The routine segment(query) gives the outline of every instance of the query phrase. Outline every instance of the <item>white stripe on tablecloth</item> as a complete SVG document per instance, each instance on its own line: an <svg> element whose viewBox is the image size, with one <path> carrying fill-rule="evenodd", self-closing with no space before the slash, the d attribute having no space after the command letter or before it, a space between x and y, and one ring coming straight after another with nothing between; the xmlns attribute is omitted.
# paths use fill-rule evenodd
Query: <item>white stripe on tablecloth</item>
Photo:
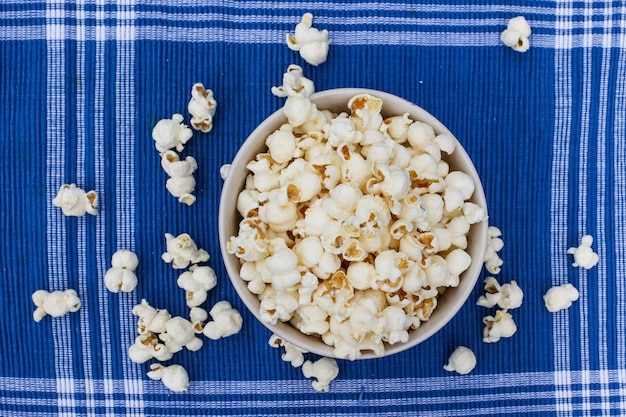
<svg viewBox="0 0 626 417"><path fill-rule="evenodd" d="M51 202L56 195L60 186L65 183L65 58L64 38L66 29L62 18L53 17L64 10L64 2L49 1L46 5L46 51L47 56L46 75L47 106L46 125L46 179L47 201L46 212L47 225L46 235L49 290L66 290L68 285L67 279L66 232L66 220L59 208L53 206ZM70 315L51 320L56 381L55 387L59 417L74 416L75 393L73 369L73 356L71 350L71 338Z"/></svg>
<svg viewBox="0 0 626 417"><path fill-rule="evenodd" d="M622 301L626 299L626 49L622 48L618 52L619 56L617 68L615 102L614 135L614 155L613 159L614 169L614 214L615 228L613 237L615 241L615 259L616 299L618 300L616 308L616 332L617 336L616 361L619 369L626 369L626 304ZM622 400L626 397L626 373L619 373L620 407L621 415L626 415L626 402ZM626 45L626 4L622 3L620 11L621 18L620 31L618 38L621 45Z"/></svg>
<svg viewBox="0 0 626 417"><path fill-rule="evenodd" d="M118 0L116 12L116 79L115 83L116 105L115 158L116 196L116 232L118 249L127 249L135 252L134 221L135 217L134 206L135 197L134 190L134 142L135 138L134 113L134 67L135 51L134 0ZM128 347L133 343L136 326L132 311L133 306L138 302L135 291L130 293L120 293L119 302L119 311L123 373L126 379L124 386L126 412L128 416L144 416L143 384L140 367L131 362L127 354Z"/></svg>
<svg viewBox="0 0 626 417"><path fill-rule="evenodd" d="M567 279L566 254L565 256L567 223L569 146L571 127L571 55L572 39L571 26L573 11L572 3L558 3L556 27L555 76L555 118L551 188L551 241L550 252L552 285L562 285ZM554 378L557 416L568 416L572 414L572 402L570 362L570 340L569 315L567 311L562 311L553 315L553 350L555 365Z"/></svg>

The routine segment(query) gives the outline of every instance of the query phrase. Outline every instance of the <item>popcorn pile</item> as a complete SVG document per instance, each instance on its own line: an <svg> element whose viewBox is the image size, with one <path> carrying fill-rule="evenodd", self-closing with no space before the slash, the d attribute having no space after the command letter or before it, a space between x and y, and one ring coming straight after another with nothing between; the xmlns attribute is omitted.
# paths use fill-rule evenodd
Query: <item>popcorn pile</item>
<svg viewBox="0 0 626 417"><path fill-rule="evenodd" d="M347 103L351 113L333 114L326 110L320 110L308 99L314 90L313 82L304 77L299 66L291 64L283 77L283 85L272 89L273 94L287 98L283 110L289 121L266 138L267 152L258 154L246 167L251 171L237 201L237 209L242 217L237 235L230 238L226 247L241 260L241 278L248 282L248 289L260 298L260 317L265 323L289 322L305 334L320 336L325 343L334 347L334 356L355 360L366 350L379 356L384 353L383 341L391 344L408 341L408 329L416 329L431 316L441 291L459 284L460 275L470 266L472 259L465 250L471 225L486 219L485 210L469 201L475 188L472 178L463 172L450 170L442 155L454 152L456 140L449 134L437 134L429 124L409 119L408 114L384 118L381 113L383 101L368 94L356 95Z"/></svg>

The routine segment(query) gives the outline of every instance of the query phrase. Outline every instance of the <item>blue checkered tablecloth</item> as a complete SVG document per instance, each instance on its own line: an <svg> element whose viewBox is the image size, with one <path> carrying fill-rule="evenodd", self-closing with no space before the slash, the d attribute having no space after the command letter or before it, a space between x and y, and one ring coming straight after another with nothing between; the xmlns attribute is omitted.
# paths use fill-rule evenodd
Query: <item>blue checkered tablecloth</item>
<svg viewBox="0 0 626 417"><path fill-rule="evenodd" d="M3 150L0 187L0 416L318 416L626 415L626 1L489 1L449 0L445 4L371 0L299 1L190 0L186 1L0 1L0 136ZM451 129L472 157L485 186L491 223L501 228L504 242L501 282L515 279L526 292L522 308L512 311L519 332L494 344L482 343L482 317L492 312L474 304L482 291L480 283L454 320L426 342L402 353L375 360L339 361L340 374L328 393L316 393L301 371L280 360L280 352L267 344L270 333L248 313L227 278L219 251L217 217L222 182L218 173L257 124L283 104L269 92L290 63L300 64L319 90L341 87L364 87L393 93L423 106ZM182 291L176 284L178 273L160 259L167 233L187 232L212 255L209 261L220 281L209 294L207 306L225 298L243 313L244 327L239 335L206 343L199 352L181 351L171 361L187 368L192 382L187 393L175 394L145 376L149 366L132 363L126 353L136 334L131 308L143 298L175 315L188 314ZM197 81L212 89L219 105L211 133L196 133L184 151L198 160L196 203L188 208L169 195L150 131L159 119L186 112L191 86ZM328 29L332 40L328 61L316 68L307 64L283 42L304 12L313 12L315 27ZM49 290L76 288L84 306L75 314L34 323L31 293L42 288ZM110 294L102 282L113 252L120 248L134 249L140 258L138 288L131 293ZM100 194L99 215L67 219L51 202L61 183L72 183ZM523 14L532 26L531 49L522 55L500 44L499 37L509 18ZM568 310L553 315L544 308L542 296L549 287L571 281L580 291L580 299ZM566 248L577 245L582 235L591 234L601 262L589 271L574 267ZM475 351L479 364L470 375L450 374L442 368L457 344Z"/></svg>

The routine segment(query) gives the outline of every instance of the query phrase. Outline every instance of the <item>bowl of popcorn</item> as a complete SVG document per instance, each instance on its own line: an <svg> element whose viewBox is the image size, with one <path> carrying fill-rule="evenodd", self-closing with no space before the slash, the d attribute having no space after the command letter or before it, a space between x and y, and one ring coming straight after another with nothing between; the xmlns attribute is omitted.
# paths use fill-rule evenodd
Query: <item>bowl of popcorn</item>
<svg viewBox="0 0 626 417"><path fill-rule="evenodd" d="M239 296L256 318L272 332L301 349L324 356L354 360L379 357L403 351L429 338L453 318L471 293L481 271L488 232L486 202L480 179L467 153L443 123L413 103L384 92L364 89L342 88L314 93L311 81L303 77L299 67L291 65L280 87L273 87L273 93L287 98L284 108L271 115L252 132L236 154L223 186L219 211L220 244L227 272Z"/></svg>

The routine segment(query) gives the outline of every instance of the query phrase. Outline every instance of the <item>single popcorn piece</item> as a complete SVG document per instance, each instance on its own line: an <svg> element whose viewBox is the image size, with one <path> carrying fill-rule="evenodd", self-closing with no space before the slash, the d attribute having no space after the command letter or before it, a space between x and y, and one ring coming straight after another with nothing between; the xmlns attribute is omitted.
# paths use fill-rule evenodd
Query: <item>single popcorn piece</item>
<svg viewBox="0 0 626 417"><path fill-rule="evenodd" d="M288 362L294 367L300 367L304 362L304 354L308 352L284 340L277 335L273 333L268 342L269 345L274 348L278 348L283 347L285 351L281 357L283 361Z"/></svg>
<svg viewBox="0 0 626 417"><path fill-rule="evenodd" d="M163 119L158 122L153 129L152 134L152 138L154 139L156 149L161 153L171 149L176 149L179 153L184 149L184 145L190 140L193 134L192 130L187 127L183 122L183 116L180 114L174 114L171 119Z"/></svg>
<svg viewBox="0 0 626 417"><path fill-rule="evenodd" d="M208 261L210 256L205 250L199 249L191 237L186 232L175 237L169 233L165 233L167 251L162 254L162 259L167 263L171 263L174 269L185 269L190 263L195 264Z"/></svg>
<svg viewBox="0 0 626 417"><path fill-rule="evenodd" d="M339 370L337 363L334 359L325 357L324 357L314 362L306 360L302 366L303 375L307 378L315 378L316 380L312 382L313 388L317 391L324 392L328 392L330 387L330 383L338 376Z"/></svg>
<svg viewBox="0 0 626 417"><path fill-rule="evenodd" d="M150 379L162 381L165 386L170 390L174 392L184 392L188 389L189 383L189 377L187 372L184 367L177 365L164 366L156 363L149 366L151 370L146 374Z"/></svg>
<svg viewBox="0 0 626 417"><path fill-rule="evenodd" d="M494 307L496 304L501 308L506 310L518 308L521 306L523 299L523 292L515 280L512 281L501 286L494 277L487 277L485 280L485 295L480 296L477 301L477 305L488 308Z"/></svg>
<svg viewBox="0 0 626 417"><path fill-rule="evenodd" d="M90 191L86 192L75 185L77 184L62 184L55 198L52 200L52 204L57 207L61 208L64 215L69 216L83 216L87 213L93 215L98 215L98 197L96 191Z"/></svg>
<svg viewBox="0 0 626 417"><path fill-rule="evenodd" d="M217 278L214 270L208 266L204 266L192 265L190 269L179 276L177 280L177 283L179 287L185 290L187 304L190 308L200 306L207 298L207 293L217 285Z"/></svg>
<svg viewBox="0 0 626 417"><path fill-rule="evenodd" d="M238 333L241 330L243 322L241 315L237 310L232 308L231 304L227 301L220 301L213 306L209 313L213 320L205 325L203 332L205 336L213 340L217 340L221 338L231 336Z"/></svg>
<svg viewBox="0 0 626 417"><path fill-rule="evenodd" d="M220 177L225 181L231 168L231 164L225 164L221 166L219 171L220 175Z"/></svg>
<svg viewBox="0 0 626 417"><path fill-rule="evenodd" d="M549 289L543 298L544 298L545 305L548 311L554 313L571 307L572 303L579 299L579 291L571 284L567 283L559 286L555 286Z"/></svg>
<svg viewBox="0 0 626 417"><path fill-rule="evenodd" d="M328 31L325 29L321 31L312 27L313 14L309 13L305 13L302 17L301 22L296 25L294 35L288 34L286 36L287 46L292 50L299 52L302 58L309 64L316 66L325 62L328 54L329 46L331 42L328 37Z"/></svg>
<svg viewBox="0 0 626 417"><path fill-rule="evenodd" d="M63 291L57 291L49 292L45 290L37 290L32 295L32 300L36 307L36 309L33 314L34 322L39 322L47 315L54 317L59 317L71 312L75 312L79 310L81 306L81 302L75 290L71 289Z"/></svg>
<svg viewBox="0 0 626 417"><path fill-rule="evenodd" d="M522 16L517 16L517 17L510 19L507 26L507 29L503 31L500 38L503 43L507 46L518 52L527 52L530 46L529 37L531 34L531 29L526 19Z"/></svg>
<svg viewBox="0 0 626 417"><path fill-rule="evenodd" d="M153 358L159 361L166 361L172 358L173 354L163 343L159 343L157 335L151 332L138 335L136 338L134 344L129 347L128 352L129 358L134 362L139 364L144 363Z"/></svg>
<svg viewBox="0 0 626 417"><path fill-rule="evenodd" d="M517 331L517 327L510 313L505 310L498 310L494 316L486 316L483 320L485 327L483 333L483 341L486 343L493 343L498 342L502 337L507 338L512 336Z"/></svg>
<svg viewBox="0 0 626 417"><path fill-rule="evenodd" d="M134 306L132 310L132 314L138 317L137 324L137 329L139 334L162 333L166 331L165 325L172 317L166 309L157 309L153 307L144 299L142 299L141 303Z"/></svg>
<svg viewBox="0 0 626 417"><path fill-rule="evenodd" d="M105 274L104 278L105 284L108 290L115 293L120 291L125 292L130 292L136 287L138 282L137 277L134 272L138 265L138 259L135 253L131 251L122 249L113 254L111 262L112 266Z"/></svg>
<svg viewBox="0 0 626 417"><path fill-rule="evenodd" d="M574 261L572 265L575 267L581 267L586 269L590 269L598 263L599 259L598 255L592 250L593 237L589 235L584 235L581 240L581 244L577 247L572 247L567 250L567 254L572 254L574 257Z"/></svg>
<svg viewBox="0 0 626 417"><path fill-rule="evenodd" d="M192 194L195 188L196 182L193 174L197 168L197 162L193 157L187 156L184 161L180 159L178 154L170 150L161 154L161 164L166 173L170 176L166 183L166 187L173 196L178 198L179 202L191 205L196 201L196 197Z"/></svg>
<svg viewBox="0 0 626 417"><path fill-rule="evenodd" d="M272 87L271 92L278 97L287 97L283 109L284 113L288 119L289 125L295 128L303 125L319 117L317 106L309 100L309 96L315 92L313 81L304 77L302 67L291 63L283 75L283 85Z"/></svg>
<svg viewBox="0 0 626 417"><path fill-rule="evenodd" d="M211 89L206 89L202 83L196 83L192 86L191 93L191 98L188 104L188 110L192 117L190 123L194 129L207 133L211 131L213 127L213 117L216 111L217 103L213 96L213 93Z"/></svg>
<svg viewBox="0 0 626 417"><path fill-rule="evenodd" d="M499 257L498 252L503 249L504 243L501 237L502 233L499 228L490 225L488 229L489 238L487 241L487 245L485 255L485 262L484 260L485 267L490 274L498 274L504 261Z"/></svg>
<svg viewBox="0 0 626 417"><path fill-rule="evenodd" d="M451 372L456 372L462 375L469 374L475 367L477 362L476 357L472 350L464 346L458 346L449 358L447 365L444 365L444 370Z"/></svg>
<svg viewBox="0 0 626 417"><path fill-rule="evenodd" d="M165 346L170 352L175 353L181 351L184 347L191 351L197 351L203 346L203 340L195 335L202 332L202 329L196 328L192 322L180 316L176 316L167 321L164 325L165 329L163 333L159 334L159 338L164 342Z"/></svg>

